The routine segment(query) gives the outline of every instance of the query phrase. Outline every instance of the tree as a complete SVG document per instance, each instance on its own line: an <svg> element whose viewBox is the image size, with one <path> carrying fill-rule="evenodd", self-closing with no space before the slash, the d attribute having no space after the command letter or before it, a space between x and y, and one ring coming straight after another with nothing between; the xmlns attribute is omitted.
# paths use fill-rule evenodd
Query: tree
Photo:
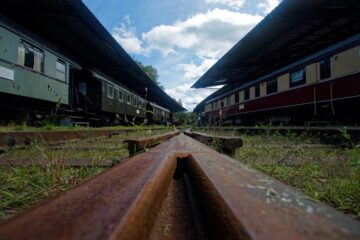
<svg viewBox="0 0 360 240"><path fill-rule="evenodd" d="M190 112L176 112L178 113L174 113L174 117L178 120L179 124L183 125L184 126L190 127L196 124L196 120L197 116L196 113Z"/></svg>
<svg viewBox="0 0 360 240"><path fill-rule="evenodd" d="M177 101L179 105L183 107L183 105L181 100L180 97L178 101Z"/></svg>
<svg viewBox="0 0 360 240"><path fill-rule="evenodd" d="M183 106L182 102L180 98L177 100L176 98L172 97L173 100L183 107Z"/></svg>
<svg viewBox="0 0 360 240"><path fill-rule="evenodd" d="M160 88L164 90L164 88L160 83L158 80L159 76L157 69L155 68L151 65L145 65L141 62L137 60L136 61L136 62L140 68L144 71L153 82L157 84Z"/></svg>

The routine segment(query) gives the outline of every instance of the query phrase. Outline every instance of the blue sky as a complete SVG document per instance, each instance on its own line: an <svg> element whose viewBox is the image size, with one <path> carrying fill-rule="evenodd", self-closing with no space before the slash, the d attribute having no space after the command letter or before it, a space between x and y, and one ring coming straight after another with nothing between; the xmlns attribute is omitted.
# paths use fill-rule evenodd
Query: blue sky
<svg viewBox="0 0 360 240"><path fill-rule="evenodd" d="M153 65L159 72L159 80L170 96L181 100L186 108L190 111L203 99L214 91L214 89L190 89L191 85L263 18L268 13L279 4L280 0L143 0L82 0L86 5L119 43L131 56L147 65Z"/></svg>

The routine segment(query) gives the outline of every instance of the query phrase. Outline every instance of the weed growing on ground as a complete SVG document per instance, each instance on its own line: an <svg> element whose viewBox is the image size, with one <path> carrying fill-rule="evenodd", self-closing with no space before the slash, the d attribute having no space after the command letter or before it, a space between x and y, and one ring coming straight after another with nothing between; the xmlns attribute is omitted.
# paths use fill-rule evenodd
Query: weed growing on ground
<svg viewBox="0 0 360 240"><path fill-rule="evenodd" d="M267 132L261 135L236 135L242 138L244 146L238 149L235 154L236 159L285 183L293 186L299 189L307 195L325 203L345 213L355 215L360 219L360 146L353 142L350 135L344 130L342 136L348 143L346 148L342 148L330 145L325 145L321 142L319 137L310 137L305 134L298 135L293 132L289 131L282 135L272 130L270 125ZM214 135L234 135L234 132L218 131L205 131Z"/></svg>
<svg viewBox="0 0 360 240"><path fill-rule="evenodd" d="M1 154L1 158L12 159L24 159L33 164L25 166L0 166L0 221L5 219L36 204L39 201L59 192L65 191L82 181L91 177L107 169L104 167L98 167L99 164L104 163L111 165L117 164L119 160L129 156L128 151L122 141L126 138L144 136L149 136L168 132L170 128L164 129L159 129L156 127L145 131L144 126L139 126L137 130L130 132L112 136L108 138L89 138L86 134L86 138L76 141L69 141L63 144L57 145L48 145L43 141L37 141L23 149L10 148ZM65 166L63 162L70 158L83 158L91 160L91 166L77 168Z"/></svg>
<svg viewBox="0 0 360 240"><path fill-rule="evenodd" d="M297 166L273 165L252 164L252 166L261 171L299 189L309 196L324 202L333 207L334 207L343 212L353 214L359 217L360 215L360 168L351 166L347 163L332 165L323 162L319 163L310 162Z"/></svg>
<svg viewBox="0 0 360 240"><path fill-rule="evenodd" d="M239 149L236 154L236 158L263 172L299 189L307 195L324 202L333 207L343 212L360 216L360 166L358 162L360 151L358 148L342 149L337 147L331 146L320 145L318 139L309 140L304 144L303 138L288 132L285 138L281 136L268 135L260 136L244 136L244 147Z"/></svg>
<svg viewBox="0 0 360 240"><path fill-rule="evenodd" d="M83 167L79 168L59 167L54 167L50 165L41 166L37 165L32 165L28 166L17 166L19 167L0 166L0 221L28 208L42 199L44 199L58 192L61 192L67 190L82 181L103 171L106 168L94 167Z"/></svg>

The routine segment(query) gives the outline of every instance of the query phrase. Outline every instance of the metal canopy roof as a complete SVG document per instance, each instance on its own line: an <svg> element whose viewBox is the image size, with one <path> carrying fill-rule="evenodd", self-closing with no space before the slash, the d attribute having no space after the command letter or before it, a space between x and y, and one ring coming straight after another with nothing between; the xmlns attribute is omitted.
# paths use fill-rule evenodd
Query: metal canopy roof
<svg viewBox="0 0 360 240"><path fill-rule="evenodd" d="M339 41L354 35L360 32L360 0L284 0L281 4L267 16L203 75L193 86L195 88L200 88L219 85L237 85L245 83L259 77L306 56L314 52L327 47Z"/></svg>
<svg viewBox="0 0 360 240"><path fill-rule="evenodd" d="M11 0L1 3L0 14L7 17L18 24L28 29L58 47L58 51L80 63L83 66L92 69L97 69L115 79L120 83L144 97L146 92L144 88L148 88L148 99L173 111L185 111L175 100L170 97L145 74L134 61L115 40L111 35L80 0L34 0L30 1L16 0Z"/></svg>

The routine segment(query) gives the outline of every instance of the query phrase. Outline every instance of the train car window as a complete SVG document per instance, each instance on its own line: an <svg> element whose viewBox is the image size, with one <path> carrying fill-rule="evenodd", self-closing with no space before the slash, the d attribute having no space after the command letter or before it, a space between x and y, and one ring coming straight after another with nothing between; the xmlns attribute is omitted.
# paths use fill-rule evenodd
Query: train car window
<svg viewBox="0 0 360 240"><path fill-rule="evenodd" d="M18 49L18 64L19 64L32 69L39 72L44 72L44 54L43 50L42 50L24 42L23 42L19 44Z"/></svg>
<svg viewBox="0 0 360 240"><path fill-rule="evenodd" d="M120 89L118 92L118 100L122 102L123 102L123 93Z"/></svg>
<svg viewBox="0 0 360 240"><path fill-rule="evenodd" d="M255 98L261 97L260 96L260 85L258 84L259 85L255 85Z"/></svg>
<svg viewBox="0 0 360 240"><path fill-rule="evenodd" d="M293 87L298 86L305 83L306 81L306 73L304 69L302 69L291 73L290 76L290 87Z"/></svg>
<svg viewBox="0 0 360 240"><path fill-rule="evenodd" d="M235 103L239 103L239 93L237 93L239 92L235 93Z"/></svg>
<svg viewBox="0 0 360 240"><path fill-rule="evenodd" d="M331 77L331 65L330 58L326 58L328 59L321 60L320 63L320 80L326 79Z"/></svg>
<svg viewBox="0 0 360 240"><path fill-rule="evenodd" d="M107 94L108 98L109 98L113 99L114 95L113 88L114 90L113 86L109 85L107 85Z"/></svg>
<svg viewBox="0 0 360 240"><path fill-rule="evenodd" d="M228 96L227 99L227 106L230 106L231 104L231 96Z"/></svg>
<svg viewBox="0 0 360 240"><path fill-rule="evenodd" d="M244 99L247 100L250 98L250 93L249 88L248 88L244 90Z"/></svg>
<svg viewBox="0 0 360 240"><path fill-rule="evenodd" d="M127 95L127 104L131 104L131 95Z"/></svg>
<svg viewBox="0 0 360 240"><path fill-rule="evenodd" d="M133 97L133 105L136 106L137 106L137 98L135 97Z"/></svg>
<svg viewBox="0 0 360 240"><path fill-rule="evenodd" d="M63 61L59 59L58 59L56 63L56 77L57 79L62 81L66 81L66 63Z"/></svg>
<svg viewBox="0 0 360 240"><path fill-rule="evenodd" d="M222 98L221 103L221 108L225 107L224 106L224 100Z"/></svg>
<svg viewBox="0 0 360 240"><path fill-rule="evenodd" d="M25 52L25 59L24 66L32 69L34 68L34 54L33 52L26 49Z"/></svg>
<svg viewBox="0 0 360 240"><path fill-rule="evenodd" d="M278 91L278 88L277 79L274 79L267 82L267 94L269 94L274 93Z"/></svg>
<svg viewBox="0 0 360 240"><path fill-rule="evenodd" d="M87 92L87 86L86 82L80 82L79 85L79 93L80 93L84 96L86 96Z"/></svg>
<svg viewBox="0 0 360 240"><path fill-rule="evenodd" d="M215 101L215 105L214 109L217 109L218 107L218 101Z"/></svg>

